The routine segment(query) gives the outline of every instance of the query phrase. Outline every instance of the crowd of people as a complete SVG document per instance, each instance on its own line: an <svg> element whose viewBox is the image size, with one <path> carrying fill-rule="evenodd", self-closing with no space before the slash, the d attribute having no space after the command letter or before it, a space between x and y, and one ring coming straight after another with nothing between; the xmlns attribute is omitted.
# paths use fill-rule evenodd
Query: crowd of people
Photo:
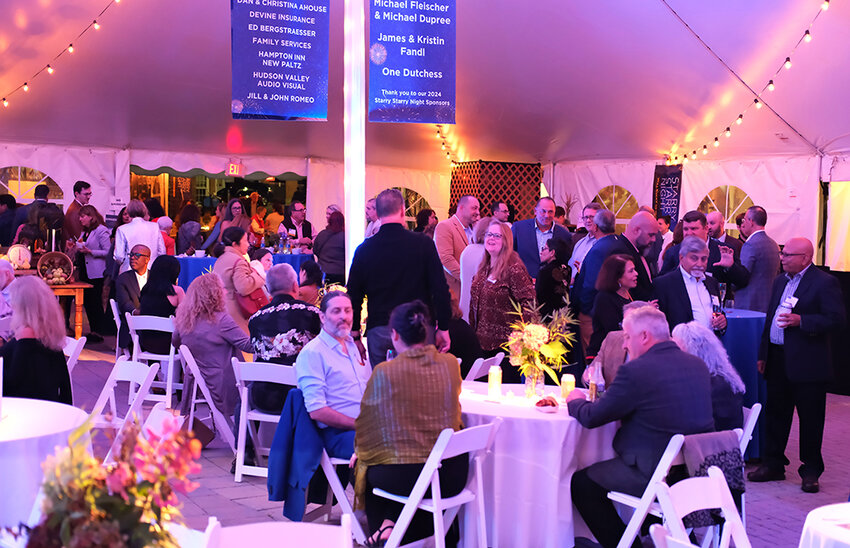
<svg viewBox="0 0 850 548"><path fill-rule="evenodd" d="M66 232L67 248L98 295L112 275L119 313L175 316L174 339L144 337L139 344L155 352L181 342L191 349L217 408L230 417L239 405L229 358L250 352L256 360L295 366L298 392L258 382L249 388L250 405L269 413L293 413L286 407L300 405L316 426L320 442L332 457L351 458L359 501L365 503L373 544L389 536L401 506L371 495L373 486L406 495L441 429L460 429L460 382L474 360L501 352L515 320L515 306L546 319L565 308L575 316L576 344L570 355L578 374L597 375L605 389L598 401L587 401L580 391L569 396L569 413L587 427L621 421L614 443L616 457L575 473L572 500L602 546L616 545L624 529L606 494L610 489L640 495L671 436L742 427L744 385L720 341L729 324L724 311L728 305L766 313L764 336L751 344L759 349L758 369L767 378L766 446L762 465L749 475L751 482L784 479L785 449L795 407L800 415L801 488L814 493L824 466L821 455L826 387L830 374L832 334L846 322L836 279L812 266L813 246L806 238L791 238L782 249L766 234L767 211L752 205L743 216L738 239L728 235L720 212L689 211L675 221L644 207L624 222L595 201L581 209L581 227L574 234L559 222L558 207L550 197L538 200L531 218L509 223L510 205L498 201L483 211L476 196L461 196L451 217L439 222L431 209L417 214L415 230L408 230L403 196L398 190L386 189L366 204L367 229L346 276L343 212L333 203L326 209L326 228L315 232L300 201L291 203L288 216L277 203L268 212L254 201L232 199L221 207L205 242L200 230L200 209L190 202L180 211L170 253L161 208L133 199L121 213L112 238L101 217L75 185L75 203L64 216L77 222ZM43 282L34 277L11 280L0 263L0 280L15 335L0 351L8 359L3 393L70 401L70 384L57 365L65 329L60 308ZM185 294L176 284L180 263L171 255L205 248L216 249L214 270L193 280ZM264 240L278 234L293 248L316 255L297 272L288 264L272 265ZM444 462L443 495L459 492L466 480L467 461ZM46 355L44 375L17 364L25 351ZM101 299L86 308L93 332L106 328ZM405 540L428 533L428 520L417 520ZM505 382L522 381L516 367L502 363ZM123 326L117 343L125 348L131 343ZM327 283L345 285L345 291L324 288ZM40 297L21 300L22 291Z"/></svg>

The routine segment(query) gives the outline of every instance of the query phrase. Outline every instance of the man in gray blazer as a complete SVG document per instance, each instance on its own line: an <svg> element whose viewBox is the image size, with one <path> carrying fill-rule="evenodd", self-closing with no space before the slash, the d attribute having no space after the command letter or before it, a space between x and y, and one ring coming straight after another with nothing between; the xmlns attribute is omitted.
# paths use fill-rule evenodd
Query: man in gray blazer
<svg viewBox="0 0 850 548"><path fill-rule="evenodd" d="M710 378L707 367L701 359L683 352L670 338L667 320L663 313L653 307L645 306L627 312L623 321L624 341L630 360L619 368L613 382L596 402L586 401L582 391L573 391L567 398L569 414L586 428L594 428L615 421L621 421L613 442L616 458L596 463L575 473L571 481L572 500L591 531L603 547L616 546L626 528L607 496L608 491L615 490L638 496L642 494L672 435L710 432L714 430Z"/></svg>
<svg viewBox="0 0 850 548"><path fill-rule="evenodd" d="M735 307L737 308L763 312L767 311L773 283L779 272L780 257L778 244L766 234L765 229L767 221L767 214L764 208L754 205L748 209L742 222L740 230L747 238L741 250L741 263L750 273L748 286L735 290Z"/></svg>

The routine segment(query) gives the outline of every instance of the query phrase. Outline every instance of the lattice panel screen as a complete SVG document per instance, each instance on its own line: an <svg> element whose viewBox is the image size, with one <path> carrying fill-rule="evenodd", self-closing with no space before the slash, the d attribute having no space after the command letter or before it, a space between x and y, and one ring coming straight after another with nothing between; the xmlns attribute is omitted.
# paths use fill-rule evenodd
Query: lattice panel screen
<svg viewBox="0 0 850 548"><path fill-rule="evenodd" d="M513 163L482 161L456 163L452 170L450 197L450 210L454 211L460 197L466 195L477 196L481 202L482 212L496 201L505 201L516 210L516 220L532 217L534 207L540 196L540 187L542 180L542 169L540 164Z"/></svg>

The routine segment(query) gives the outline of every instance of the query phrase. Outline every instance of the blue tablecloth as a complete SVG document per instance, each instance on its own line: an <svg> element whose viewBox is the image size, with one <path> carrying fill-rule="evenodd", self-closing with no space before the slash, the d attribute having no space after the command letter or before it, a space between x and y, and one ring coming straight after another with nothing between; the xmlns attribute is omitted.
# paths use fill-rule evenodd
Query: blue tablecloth
<svg viewBox="0 0 850 548"><path fill-rule="evenodd" d="M750 407L755 403L760 403L764 406L766 399L766 384L763 378L757 371L757 360L759 346L765 322L765 313L738 309L727 309L726 313L728 325L726 333L722 338L723 343L729 355L731 361L741 377L746 387L746 393L744 397L745 406ZM757 425L747 451L745 458L758 458L763 441L763 430ZM759 417L759 423L763 422Z"/></svg>
<svg viewBox="0 0 850 548"><path fill-rule="evenodd" d="M216 259L212 257L179 257L180 267L180 273L178 277L178 285L185 290L194 279L205 273L211 272ZM313 254L273 254L273 264L277 264L286 263L291 265L297 272L303 262L313 259Z"/></svg>

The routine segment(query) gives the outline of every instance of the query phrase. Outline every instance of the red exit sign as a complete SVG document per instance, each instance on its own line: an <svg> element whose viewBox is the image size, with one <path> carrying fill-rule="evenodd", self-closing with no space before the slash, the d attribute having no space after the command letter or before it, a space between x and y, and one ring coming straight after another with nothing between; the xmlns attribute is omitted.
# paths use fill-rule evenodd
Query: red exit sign
<svg viewBox="0 0 850 548"><path fill-rule="evenodd" d="M230 162L227 166L226 174L229 176L238 177L242 177L244 168L243 164Z"/></svg>

